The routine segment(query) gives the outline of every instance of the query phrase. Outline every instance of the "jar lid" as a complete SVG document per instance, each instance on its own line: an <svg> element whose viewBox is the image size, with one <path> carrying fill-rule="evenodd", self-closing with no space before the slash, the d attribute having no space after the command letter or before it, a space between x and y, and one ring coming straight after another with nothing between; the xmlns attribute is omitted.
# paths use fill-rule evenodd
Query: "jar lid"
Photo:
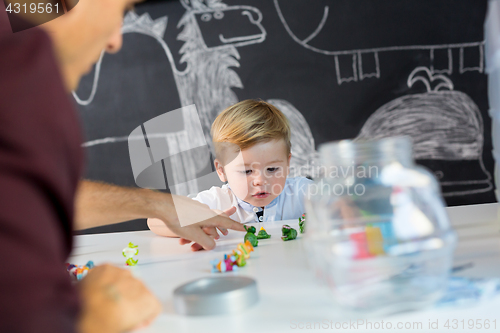
<svg viewBox="0 0 500 333"><path fill-rule="evenodd" d="M258 294L257 285L255 280L247 277L234 276L228 277L205 277L189 282L178 287L174 291L174 305L178 314L195 316L202 315L210 315L227 314L239 312L253 305L258 302Z"/></svg>

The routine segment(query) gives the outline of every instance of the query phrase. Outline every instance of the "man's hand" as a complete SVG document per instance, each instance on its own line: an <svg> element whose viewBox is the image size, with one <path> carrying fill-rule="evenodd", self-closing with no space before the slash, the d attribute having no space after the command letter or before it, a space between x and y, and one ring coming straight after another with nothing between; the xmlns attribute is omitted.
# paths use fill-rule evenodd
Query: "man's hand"
<svg viewBox="0 0 500 333"><path fill-rule="evenodd" d="M217 229L225 235L229 234L228 233L227 229L219 226L218 227L208 224L204 222L199 223L195 225L200 227L207 235L216 240L220 238ZM237 207L233 207L223 212L219 210L212 210L220 216L228 217L235 213ZM192 251L198 251L204 248L201 244L194 242L191 246ZM179 243L182 245L188 244L192 242L190 239L180 238Z"/></svg>
<svg viewBox="0 0 500 333"><path fill-rule="evenodd" d="M232 215L235 211L227 211L225 215L221 212L213 211L206 205L186 197L144 189L130 188L89 181L81 181L76 198L76 210L75 221L76 229L82 229L142 218L149 218L147 223L153 222L158 228L155 233L165 236L177 236L197 243L205 249L211 249L216 246L214 240L218 235L215 228L219 229L225 234L225 229L232 229L238 231L245 231L242 224L231 220L227 215Z"/></svg>
<svg viewBox="0 0 500 333"><path fill-rule="evenodd" d="M218 239L219 235L216 229L219 229L223 234L227 234L227 229L245 232L245 230L242 224L233 220L228 217L236 211L236 207L232 207L224 212L216 210L212 210L206 205L186 197L172 195L171 202L166 201L164 211L170 214L157 218L165 224L165 236L179 236L181 245L193 242L192 249L195 251L202 249L211 250L216 246L214 239ZM147 223L154 222L160 223L160 221L149 219ZM170 211L175 207L174 212ZM161 234L158 230L154 231Z"/></svg>
<svg viewBox="0 0 500 333"><path fill-rule="evenodd" d="M149 323L161 312L161 304L151 293L142 282L133 277L129 271L109 265L94 267L78 285L82 301L82 309L78 325L81 333L93 332L114 333L127 331Z"/></svg>

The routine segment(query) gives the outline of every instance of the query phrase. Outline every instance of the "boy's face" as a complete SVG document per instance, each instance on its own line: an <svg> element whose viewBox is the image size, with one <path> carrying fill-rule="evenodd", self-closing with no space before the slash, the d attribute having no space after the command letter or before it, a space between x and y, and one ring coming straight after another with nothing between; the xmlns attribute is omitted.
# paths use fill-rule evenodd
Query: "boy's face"
<svg viewBox="0 0 500 333"><path fill-rule="evenodd" d="M267 205L281 193L284 187L289 170L289 164L291 156L286 154L287 149L284 140L280 139L257 144L245 150L232 153L226 149L224 158L226 163L224 167L219 160L215 159L215 166L218 174L221 181L228 181L231 189L238 198L251 204L254 206L263 207Z"/></svg>

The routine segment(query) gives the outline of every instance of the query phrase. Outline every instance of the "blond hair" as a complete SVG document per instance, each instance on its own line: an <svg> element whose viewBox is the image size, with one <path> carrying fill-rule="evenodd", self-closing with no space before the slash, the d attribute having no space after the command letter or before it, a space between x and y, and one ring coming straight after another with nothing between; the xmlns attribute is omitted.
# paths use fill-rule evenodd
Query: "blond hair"
<svg viewBox="0 0 500 333"><path fill-rule="evenodd" d="M284 114L277 108L271 104L260 100L244 100L229 107L220 113L212 124L211 133L217 158L220 158L225 146L221 143L228 143L236 145L242 150L249 148L259 143L283 139L285 143L287 156L291 153L291 134L289 122Z"/></svg>

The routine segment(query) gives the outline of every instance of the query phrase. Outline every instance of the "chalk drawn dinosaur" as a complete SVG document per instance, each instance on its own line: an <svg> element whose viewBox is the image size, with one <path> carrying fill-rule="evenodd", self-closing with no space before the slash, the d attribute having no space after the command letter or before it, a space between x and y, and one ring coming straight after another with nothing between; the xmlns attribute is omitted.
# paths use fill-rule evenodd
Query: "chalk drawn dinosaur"
<svg viewBox="0 0 500 333"><path fill-rule="evenodd" d="M407 95L396 99L384 105L369 117L356 139L360 140L375 139L392 136L407 135L413 139L413 156L416 160L425 161L431 165L442 186L443 194L446 197L488 192L492 189L491 176L485 168L482 160L483 134L483 122L479 109L472 99L463 92L455 91L452 81L444 75L432 75L431 70L425 67L417 67L410 75L407 82L409 89L419 81L426 87L427 93ZM445 170L435 170L447 165L453 167L454 160L468 163L467 168L468 172L460 172L453 175L449 181Z"/></svg>
<svg viewBox="0 0 500 333"><path fill-rule="evenodd" d="M264 42L267 33L261 24L262 14L257 8L249 6L228 6L217 0L182 0L181 4L187 9L177 26L183 28L177 38L185 42L180 50L182 56L180 62L186 64L186 69L179 71L168 46L163 39L168 19L164 16L153 21L147 13L139 16L131 11L125 16L122 33L139 33L154 38L163 48L171 66L182 107L195 104L199 114L183 112L184 129L173 133L148 133L148 139L167 140L173 175L169 185L172 193L184 195L200 191L195 179L197 172L205 167L207 157L202 150L193 150L188 154L178 154L188 149L185 142L194 147L206 144L211 145L209 130L213 121L219 112L239 100L231 88L243 88L240 78L230 67L239 67L237 47ZM292 127L292 147L291 176L308 173L314 163L316 156L313 137L306 121L300 112L288 102L276 99L270 101L282 110L289 119ZM246 34L228 36L220 24L226 16L234 19L235 15L241 24L246 26L243 30ZM129 138L128 136L101 139L85 142L85 147L101 144L131 140L144 140L142 134ZM95 67L94 82L89 99L83 101L74 93L75 98L79 104L86 105L91 103L97 87L100 68L103 57L103 53ZM202 132L198 130L201 122Z"/></svg>
<svg viewBox="0 0 500 333"><path fill-rule="evenodd" d="M263 15L257 8L245 6L235 6L227 7L219 2L213 2L208 5L198 1L189 1L185 0L181 2L187 10L178 25L184 26L184 30L179 34L178 39L185 42L180 51L183 56L180 62L185 61L192 70L188 76L189 78L179 91L185 92L185 97L181 92L181 99L182 105L196 104L199 112L207 142L211 143L211 139L208 134L213 121L221 110L239 101L230 87L243 88L240 78L233 70L228 69L229 66L239 67L239 54L236 47L264 41L266 34L264 29L260 24ZM278 107L289 119L292 129L292 147L291 176L310 174L316 158L316 154L313 136L306 121L300 112L289 102L277 99L273 99L268 101ZM203 25L207 25L226 16L235 14L248 16L250 22L259 27L261 34L254 34L244 37L224 38L224 30L219 31L214 26L204 29ZM207 40L212 40L211 46L207 48ZM252 15L256 15L255 19Z"/></svg>

